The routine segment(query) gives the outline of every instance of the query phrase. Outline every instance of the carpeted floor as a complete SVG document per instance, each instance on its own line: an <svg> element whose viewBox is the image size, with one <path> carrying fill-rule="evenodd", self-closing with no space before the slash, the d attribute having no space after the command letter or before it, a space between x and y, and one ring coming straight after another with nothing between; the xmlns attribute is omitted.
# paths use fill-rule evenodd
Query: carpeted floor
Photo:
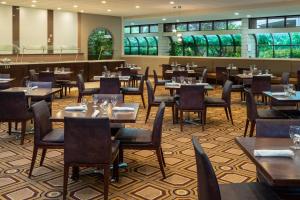
<svg viewBox="0 0 300 200"><path fill-rule="evenodd" d="M177 125L172 125L171 110L166 108L163 129L162 146L167 166L165 170L168 179L163 180L155 154L150 151L125 151L125 160L129 166L127 170L121 169L119 182L110 184L109 199L120 200L143 199L147 200L162 199L197 199L197 188L194 153L191 141L191 136L198 136L214 167L219 183L235 183L255 181L255 167L234 142L235 137L243 135L245 120L245 105L240 103L238 92L232 94L234 126L226 120L224 109L220 108L209 108L207 116L207 124L204 132L198 125L185 125L182 133ZM62 199L63 169L63 150L49 150L43 166L38 168L39 157L34 169L32 178L28 180L27 176L32 156L33 134L26 135L25 144L20 146L14 135L10 136L6 133L6 124L1 124L0 133L0 199ZM88 173L94 169L85 169L77 182L68 181L68 199L102 199L103 183L100 176ZM146 110L141 106L136 124L130 124L126 126L151 129L157 108L153 108L148 123L144 124ZM53 112L63 109L65 105L76 102L77 90L73 89L70 95L62 99L55 99L53 106ZM209 92L209 96L221 96L221 88ZM126 97L125 101L141 102L140 97ZM162 86L155 94L169 94ZM62 124L55 124L55 126L62 126ZM192 113L191 117L195 117Z"/></svg>

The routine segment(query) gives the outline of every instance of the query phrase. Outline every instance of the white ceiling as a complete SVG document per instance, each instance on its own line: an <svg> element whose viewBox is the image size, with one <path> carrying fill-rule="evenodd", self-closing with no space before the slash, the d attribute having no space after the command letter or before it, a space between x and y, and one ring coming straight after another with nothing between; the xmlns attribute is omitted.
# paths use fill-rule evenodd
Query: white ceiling
<svg viewBox="0 0 300 200"><path fill-rule="evenodd" d="M61 8L61 10L79 12L82 10L86 13L98 14L116 16L121 16L125 17L127 23L135 22L139 23L155 21L156 23L163 18L167 18L167 21L174 21L174 16L183 15L187 18L201 18L201 20L220 18L238 18L245 17L248 13L252 16L258 16L270 14L272 15L293 14L300 14L300 0L174 0L174 5L170 5L170 0L106 0L105 4L101 3L103 0L37 0L37 3L32 3L32 0L0 0L0 1L5 1L8 5L12 5L29 7L33 4L35 4L36 8L53 9ZM176 4L182 6L180 13L173 8ZM235 16L233 12L239 12L240 16ZM77 8L72 7L78 4ZM136 8L137 4L141 8ZM107 12L109 8L112 12Z"/></svg>

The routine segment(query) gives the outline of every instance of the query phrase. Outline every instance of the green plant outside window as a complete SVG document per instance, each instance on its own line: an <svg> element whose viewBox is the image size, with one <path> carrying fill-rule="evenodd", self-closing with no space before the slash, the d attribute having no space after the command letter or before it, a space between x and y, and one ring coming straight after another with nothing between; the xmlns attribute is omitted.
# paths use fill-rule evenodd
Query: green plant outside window
<svg viewBox="0 0 300 200"><path fill-rule="evenodd" d="M152 37L148 36L150 37L129 37L124 39L124 51L125 55L158 55L158 44L157 39L156 37Z"/></svg>
<svg viewBox="0 0 300 200"><path fill-rule="evenodd" d="M113 55L113 39L111 34L109 31L109 30L102 28L98 28L94 30L93 30L88 39L88 59L91 60L111 59L112 59Z"/></svg>

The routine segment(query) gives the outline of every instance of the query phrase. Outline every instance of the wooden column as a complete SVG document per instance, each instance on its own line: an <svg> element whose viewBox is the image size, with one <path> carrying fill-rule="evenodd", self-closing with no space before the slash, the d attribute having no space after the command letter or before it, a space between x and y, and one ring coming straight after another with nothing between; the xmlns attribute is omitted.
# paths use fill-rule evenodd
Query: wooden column
<svg viewBox="0 0 300 200"><path fill-rule="evenodd" d="M12 28L13 33L12 37L13 45L15 45L19 47L20 43L20 16L19 7L17 6L13 6L12 9L12 24L13 30ZM17 54L18 53L16 49L14 48L13 54Z"/></svg>
<svg viewBox="0 0 300 200"><path fill-rule="evenodd" d="M47 20L48 18L47 27L47 34L48 44L47 42L48 46L48 54L52 54L54 52L53 49L49 49L49 47L53 48L53 40L54 36L53 34L54 18L54 14L53 10L48 10L48 15Z"/></svg>

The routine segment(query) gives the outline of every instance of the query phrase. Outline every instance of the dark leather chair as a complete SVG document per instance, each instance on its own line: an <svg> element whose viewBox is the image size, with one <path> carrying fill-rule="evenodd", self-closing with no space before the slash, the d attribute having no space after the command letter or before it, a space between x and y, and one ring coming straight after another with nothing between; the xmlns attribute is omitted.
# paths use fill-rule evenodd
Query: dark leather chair
<svg viewBox="0 0 300 200"><path fill-rule="evenodd" d="M119 78L101 78L100 81L100 94L120 94L121 92L120 87L121 89L120 82Z"/></svg>
<svg viewBox="0 0 300 200"><path fill-rule="evenodd" d="M154 80L154 94L156 90L157 85L158 86L165 86L166 81L167 82L170 82L170 80L164 80L166 79L162 80L159 80L158 77L156 70L153 70Z"/></svg>
<svg viewBox="0 0 300 200"><path fill-rule="evenodd" d="M146 82L147 87L148 101L148 105L146 117L145 122L146 124L149 117L150 112L152 107L158 107L163 102L165 103L166 107L170 107L172 108L172 112L173 122L174 124L174 103L175 105L174 97L170 96L155 96L154 93L151 83L148 79Z"/></svg>
<svg viewBox="0 0 300 200"><path fill-rule="evenodd" d="M124 128L120 129L120 130L116 136L116 139L120 141L120 160L123 161L123 150L126 149L150 150L155 150L157 155L157 157L162 175L163 175L163 178L167 178L166 177L164 170L164 166L166 166L161 145L162 132L162 128L165 108L165 103L162 102L159 106L159 108L154 121L152 131L150 130L139 129L133 128Z"/></svg>
<svg viewBox="0 0 300 200"><path fill-rule="evenodd" d="M29 72L29 80L32 81L36 81L34 82L38 81L38 77L35 69L30 69Z"/></svg>
<svg viewBox="0 0 300 200"><path fill-rule="evenodd" d="M140 81L139 87L138 88L130 87L126 87L122 89L122 92L124 96L124 99L126 95L129 96L136 95L141 96L141 97L143 104L143 105L145 109L144 93L144 84L145 80L144 79L146 78L142 77Z"/></svg>
<svg viewBox="0 0 300 200"><path fill-rule="evenodd" d="M246 99L247 116L245 128L244 137L247 135L247 131L249 123L251 123L250 132L250 137L254 136L253 135L256 122L257 119L286 119L289 117L288 116L277 110L269 109L271 110L257 110L257 106L253 95L251 91L252 90L245 89Z"/></svg>
<svg viewBox="0 0 300 200"><path fill-rule="evenodd" d="M242 102L244 98L244 85L238 84L236 84L232 83L231 90L231 92L239 92L240 94L240 98ZM224 79L223 83L225 84L227 80L231 80L229 78L229 74L227 72L223 72L224 78Z"/></svg>
<svg viewBox="0 0 300 200"><path fill-rule="evenodd" d="M281 84L287 85L288 83L289 85L289 81L290 73L288 72L283 72L282 75L281 80Z"/></svg>
<svg viewBox="0 0 300 200"><path fill-rule="evenodd" d="M133 79L134 85L133 83L134 86L137 85L138 81L141 81L142 77L144 77L144 80L148 80L149 72L149 66L147 66L145 70L144 74L138 74L138 73L133 75Z"/></svg>
<svg viewBox="0 0 300 200"><path fill-rule="evenodd" d="M118 181L119 174L118 176L119 153L119 141L116 140L112 141L111 136L109 123L110 123L108 118L67 118L66 116L64 130L65 134L64 143L64 183L63 185L64 189L63 196L66 200L67 191L67 187L69 167L73 167L73 170L79 173L79 167L95 167L100 168L101 166L104 170L104 199L107 200L108 199L108 195L110 179L109 177L111 164L113 164L113 174ZM78 174L74 175L77 176Z"/></svg>
<svg viewBox="0 0 300 200"><path fill-rule="evenodd" d="M9 127L8 128L8 133L11 134L12 122L18 123L19 121L21 124L21 138L20 142L21 146L24 142L24 140L26 129L26 123L27 121L32 119L33 115L30 111L29 112L27 99L24 92L4 92L0 91L0 122L8 122Z"/></svg>
<svg viewBox="0 0 300 200"><path fill-rule="evenodd" d="M202 82L205 83L207 82L207 75L208 71L207 68L204 68L202 74Z"/></svg>
<svg viewBox="0 0 300 200"><path fill-rule="evenodd" d="M267 137L286 138L290 138L289 131L290 126L300 126L300 120L298 119L257 119L256 124L256 137Z"/></svg>
<svg viewBox="0 0 300 200"><path fill-rule="evenodd" d="M277 109L284 110L282 109L287 110L297 110L297 103L290 102L286 102L276 101L275 99L271 98L270 97L269 106L270 104L270 109L274 109L274 107ZM284 89L285 85L271 85L271 92L284 92Z"/></svg>
<svg viewBox="0 0 300 200"><path fill-rule="evenodd" d="M262 200L279 200L279 198L271 188L263 184L257 183L247 183L225 184L219 184L212 165L208 157L204 151L199 143L197 138L194 136L192 140L195 152L197 170L198 192L198 199L201 200Z"/></svg>
<svg viewBox="0 0 300 200"><path fill-rule="evenodd" d="M226 67L216 67L216 84L220 84L222 85L225 83L223 82L224 80L223 74L224 72L227 73L227 71Z"/></svg>
<svg viewBox="0 0 300 200"><path fill-rule="evenodd" d="M55 75L54 72L39 72L38 79L39 82L51 82L53 87L57 87L60 88L64 89L63 88L61 84L57 82L56 81ZM60 98L62 98L63 94L63 90L61 90L60 93Z"/></svg>
<svg viewBox="0 0 300 200"><path fill-rule="evenodd" d="M262 102L267 102L267 100L266 96L262 95L262 92L265 91L270 91L271 89L271 76L253 76L251 87L251 90L254 95L261 95L262 97Z"/></svg>
<svg viewBox="0 0 300 200"><path fill-rule="evenodd" d="M225 112L228 121L230 117L230 119L233 126L233 121L231 109L231 88L233 83L231 81L227 80L224 85L223 88L222 97L220 98L209 97L205 97L205 112L206 114L207 107L224 107Z"/></svg>
<svg viewBox="0 0 300 200"><path fill-rule="evenodd" d="M178 117L178 110L180 113L180 128L182 132L183 130L183 113L186 112L196 112L201 116L202 126L202 130L204 130L205 114L205 106L204 95L205 91L204 86L198 85L182 85L179 91L180 95L179 100L177 100L175 106L176 112L176 120Z"/></svg>
<svg viewBox="0 0 300 200"><path fill-rule="evenodd" d="M83 76L82 74L78 74L77 76L77 80L78 94L78 101L76 102L80 103L83 96L88 96L99 93L99 89L97 88L85 88L85 84L84 81Z"/></svg>
<svg viewBox="0 0 300 200"><path fill-rule="evenodd" d="M162 76L163 80L169 80L172 78L172 74L170 77L170 74L166 73L167 70L172 70L172 66L169 64L162 64L162 72L163 78Z"/></svg>
<svg viewBox="0 0 300 200"><path fill-rule="evenodd" d="M38 151L39 148L43 150L40 162L40 166L42 166L45 158L47 149L63 149L64 147L64 130L62 129L53 129L52 124L50 120L50 113L47 102L43 101L38 102L33 105L32 108L34 119L34 138L33 153L32 158L31 165L28 176L30 178L32 174Z"/></svg>
<svg viewBox="0 0 300 200"><path fill-rule="evenodd" d="M67 82L69 83L66 84L67 89L68 87L69 93L71 92L71 88L77 87L77 81L75 80L71 80ZM83 77L84 75L84 70L83 69L78 71L80 72L78 73L82 74Z"/></svg>
<svg viewBox="0 0 300 200"><path fill-rule="evenodd" d="M11 86L10 82L6 82L8 83L0 83L0 90L4 90L10 88ZM10 78L11 77L10 74L0 74L0 78Z"/></svg>
<svg viewBox="0 0 300 200"><path fill-rule="evenodd" d="M50 95L44 98L36 97L31 97L31 105L32 105L37 102L44 100L47 102L50 112L51 115L52 111L52 95ZM37 86L39 88L46 88L51 89L52 87L52 82L30 82L30 86L33 87Z"/></svg>

